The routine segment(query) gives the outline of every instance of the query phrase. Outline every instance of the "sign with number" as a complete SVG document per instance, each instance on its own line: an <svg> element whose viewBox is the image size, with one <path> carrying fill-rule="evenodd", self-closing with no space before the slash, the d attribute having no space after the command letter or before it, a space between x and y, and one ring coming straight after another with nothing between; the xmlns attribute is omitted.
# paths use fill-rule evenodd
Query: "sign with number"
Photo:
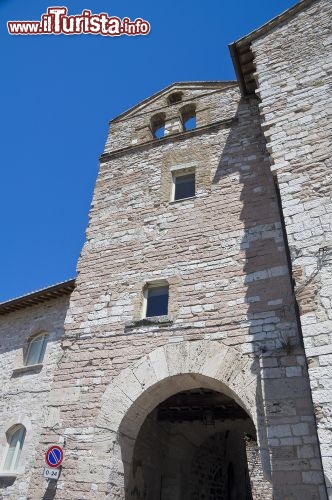
<svg viewBox="0 0 332 500"><path fill-rule="evenodd" d="M50 479L54 479L54 480L59 478L60 473L60 469L44 468L43 475L45 478Z"/></svg>
<svg viewBox="0 0 332 500"><path fill-rule="evenodd" d="M47 451L45 455L45 461L48 466L52 468L56 468L60 466L63 460L63 451L61 447L56 445L52 445Z"/></svg>

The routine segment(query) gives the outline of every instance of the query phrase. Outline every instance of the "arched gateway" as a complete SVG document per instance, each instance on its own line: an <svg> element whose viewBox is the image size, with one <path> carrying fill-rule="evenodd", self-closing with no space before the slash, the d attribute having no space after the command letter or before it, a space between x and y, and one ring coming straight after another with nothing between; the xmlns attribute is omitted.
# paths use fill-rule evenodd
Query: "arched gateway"
<svg viewBox="0 0 332 500"><path fill-rule="evenodd" d="M96 423L96 442L93 452L93 462L103 471L104 479L109 485L110 498L163 498L176 498L174 491L182 486L187 492L191 487L191 498L207 498L199 494L200 486L195 486L188 476L197 478L201 475L201 482L212 484L213 498L233 498L234 464L230 454L239 447L243 447L237 454L241 463L245 461L245 452L242 438L244 432L254 435L257 427L256 409L260 407L258 400L256 367L251 357L242 355L240 350L215 341L205 340L170 344L158 348L125 369L113 379L103 395L100 413ZM208 464L207 442L215 442L211 457L217 455L220 448L220 467L209 473L204 463ZM181 454L186 467L182 478L178 468L174 468L176 460ZM241 423L230 427L225 423L233 420ZM227 488L227 496L217 496ZM162 444L163 436L168 444L163 448ZM160 442L156 441L157 429ZM169 450L170 442L175 445ZM181 440L187 444L181 446ZM198 459L202 455L202 464ZM148 464L144 465L144 456ZM181 500L184 494L178 494ZM189 482L183 486L183 481Z"/></svg>

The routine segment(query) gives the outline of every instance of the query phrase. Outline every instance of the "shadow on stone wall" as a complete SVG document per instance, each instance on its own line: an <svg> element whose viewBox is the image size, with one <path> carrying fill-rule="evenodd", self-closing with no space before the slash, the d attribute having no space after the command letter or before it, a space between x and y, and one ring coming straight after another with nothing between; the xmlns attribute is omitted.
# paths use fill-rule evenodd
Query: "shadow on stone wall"
<svg viewBox="0 0 332 500"><path fill-rule="evenodd" d="M265 475L271 482L271 471L273 471L273 486L274 498L282 499L292 491L290 498L298 498L301 493L317 494L316 486L303 484L301 472L310 470L310 458L299 458L296 444L303 444L301 433L311 435L315 441L316 431L314 427L313 411L302 343L297 326L292 289L281 225L277 196L259 120L257 100L252 98L240 102L237 112L238 122L229 132L212 184L220 185L220 194L234 184L234 197L238 197L238 184L241 185L240 204L241 202L240 219L242 223L242 234L235 236L242 252L233 256L236 265L240 263L244 272L245 303L233 303L235 321L244 311L243 332L249 345L244 345L244 352L253 355L253 372L260 366L257 382L257 396L256 400L260 454ZM226 337L231 345L237 342L236 337Z"/></svg>
<svg viewBox="0 0 332 500"><path fill-rule="evenodd" d="M55 498L57 491L56 485L56 481L52 480L50 480L47 485L47 486L46 490L42 498L42 500L52 500Z"/></svg>

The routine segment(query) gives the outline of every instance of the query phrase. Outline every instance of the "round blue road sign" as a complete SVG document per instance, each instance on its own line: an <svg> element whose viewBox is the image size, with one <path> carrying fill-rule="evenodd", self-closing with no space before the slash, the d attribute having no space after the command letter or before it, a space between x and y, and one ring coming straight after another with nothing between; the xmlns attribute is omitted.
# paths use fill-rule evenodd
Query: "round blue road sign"
<svg viewBox="0 0 332 500"><path fill-rule="evenodd" d="M52 445L47 451L45 455L45 459L46 463L49 467L56 468L60 466L63 460L63 451L61 447L56 445Z"/></svg>

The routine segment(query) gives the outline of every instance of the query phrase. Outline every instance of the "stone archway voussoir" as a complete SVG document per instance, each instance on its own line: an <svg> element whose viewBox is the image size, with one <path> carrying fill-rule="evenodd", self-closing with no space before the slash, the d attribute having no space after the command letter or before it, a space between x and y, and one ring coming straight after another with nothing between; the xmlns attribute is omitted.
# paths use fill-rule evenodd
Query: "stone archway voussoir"
<svg viewBox="0 0 332 500"><path fill-rule="evenodd" d="M168 369L168 367L165 350L164 347L159 347L153 351L148 355L151 365L155 373L157 381L158 380L162 380L170 376Z"/></svg>

